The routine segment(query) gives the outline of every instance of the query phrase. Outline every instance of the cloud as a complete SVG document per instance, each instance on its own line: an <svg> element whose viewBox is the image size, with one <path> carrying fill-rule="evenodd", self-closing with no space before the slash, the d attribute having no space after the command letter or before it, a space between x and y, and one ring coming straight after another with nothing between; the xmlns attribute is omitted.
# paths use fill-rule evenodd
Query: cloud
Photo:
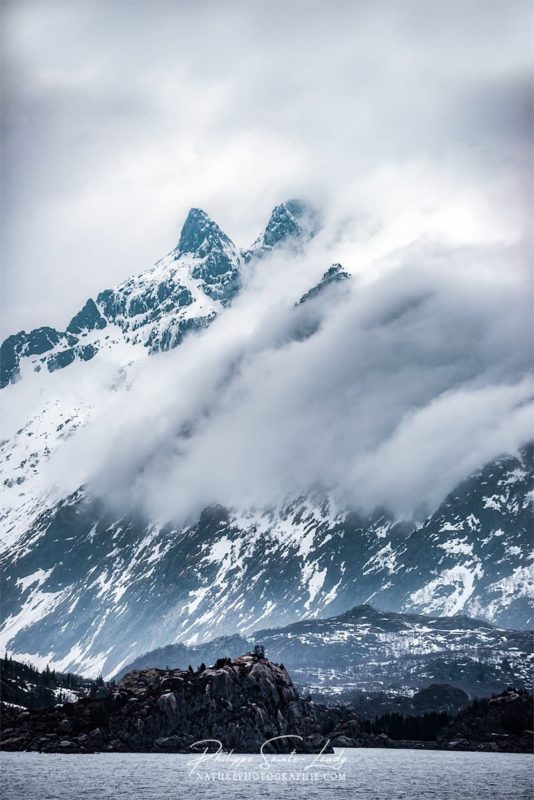
<svg viewBox="0 0 534 800"><path fill-rule="evenodd" d="M308 195L345 224L345 259L356 255L362 223L371 228L384 222L391 204L405 204L406 224L416 226L420 214L459 195L470 200L461 208L478 228L509 229L524 225L531 187L531 4L518 2L464 3L310 2L289 3L92 2L19 2L6 5L4 34L3 229L4 281L3 328L6 333L47 323L61 328L88 296L150 265L176 241L179 223L190 205L205 207L239 244L247 246L260 230L272 206L287 196ZM462 222L449 216L449 232Z"/></svg>
<svg viewBox="0 0 534 800"><path fill-rule="evenodd" d="M48 323L62 328L87 297L147 267L174 245L188 206L203 206L240 246L248 246L262 228L273 205L291 196L307 196L320 207L325 223L322 232L301 256L279 253L247 276L243 294L208 330L189 338L175 351L138 362L130 372L127 385L116 385L114 367L100 358L49 376L34 376L9 390L25 409L39 391L79 405L87 394L98 399L98 412L58 452L47 467L46 481L76 488L83 482L119 508L137 509L159 519L187 519L212 501L234 506L274 504L312 489L329 493L338 504L367 509L384 504L403 516L433 507L471 469L532 437L528 426L531 286L528 272L532 178L531 3L306 2L289 3L10 3L5 9L4 50L3 231L5 268L3 311L5 333ZM322 307L295 309L294 304L335 260L355 274L346 296L326 298ZM311 322L319 329L306 339L300 334Z"/></svg>
<svg viewBox="0 0 534 800"><path fill-rule="evenodd" d="M51 463L50 478L73 489L82 483L120 510L139 511L153 519L185 522L213 502L236 508L273 506L312 491L329 496L336 505L368 511L384 506L403 518L428 512L463 478L500 453L514 451L532 437L531 415L534 386L530 376L528 248L516 246L446 247L419 243L396 253L396 264L365 281L353 277L350 288L296 308L294 303L324 270L324 245L319 240L297 257L284 252L261 262L249 276L241 296L205 331L189 338L176 350L139 362L126 390L111 393L99 418L65 445ZM307 339L299 335L305 327L316 329ZM90 368L99 371L97 358Z"/></svg>

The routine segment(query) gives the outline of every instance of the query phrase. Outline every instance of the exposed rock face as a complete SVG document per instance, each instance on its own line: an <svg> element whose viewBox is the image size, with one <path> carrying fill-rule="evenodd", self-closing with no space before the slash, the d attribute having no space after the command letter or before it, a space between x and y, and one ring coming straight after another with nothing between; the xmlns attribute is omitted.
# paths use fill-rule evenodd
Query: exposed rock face
<svg viewBox="0 0 534 800"><path fill-rule="evenodd" d="M248 653L233 660L223 658L211 668L202 667L197 670L148 670L131 672L102 700L81 699L78 703L31 712L5 708L1 748L8 750L35 750L49 752L131 751L138 752L191 752L191 744L208 739L219 740L225 748L240 752L258 752L267 740L282 736L302 737L279 739L265 746L266 752L319 752L327 742L321 735L310 703L301 699L285 668Z"/></svg>
<svg viewBox="0 0 534 800"><path fill-rule="evenodd" d="M342 266L338 263L331 266L323 275L319 282L301 297L298 304L300 305L316 297L324 292L324 290L328 288L343 282L351 277L350 273L344 270Z"/></svg>
<svg viewBox="0 0 534 800"><path fill-rule="evenodd" d="M177 260L182 256L189 254L195 258L195 264L191 274L193 278L202 281L204 292L214 300L228 301L239 288L239 274L240 256L238 250L226 234L200 209L195 208L190 211L182 230L175 256Z"/></svg>
<svg viewBox="0 0 534 800"><path fill-rule="evenodd" d="M265 230L255 241L250 249L243 251L243 256L246 262L254 257L262 258L280 245L286 245L295 249L302 243L316 234L320 226L319 215L316 209L304 201L293 199L276 206L273 210Z"/></svg>

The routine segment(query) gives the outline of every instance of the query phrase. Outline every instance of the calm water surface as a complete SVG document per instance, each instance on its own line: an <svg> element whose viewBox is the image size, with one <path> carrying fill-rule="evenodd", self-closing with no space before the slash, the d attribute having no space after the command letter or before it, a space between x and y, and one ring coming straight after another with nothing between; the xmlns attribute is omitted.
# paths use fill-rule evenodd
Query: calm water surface
<svg viewBox="0 0 534 800"><path fill-rule="evenodd" d="M374 749L336 750L337 762L312 764L313 756L297 756L288 762L286 756L268 756L268 764L258 756L220 756L215 760L195 764L192 756L169 754L101 754L83 755L20 753L1 753L0 797L4 800L112 800L130 798L134 800L156 800L174 798L178 800L237 800L253 798L271 798L275 800L311 800L337 798L348 800L475 800L518 800L534 798L533 770L534 757L520 754L480 753Z"/></svg>

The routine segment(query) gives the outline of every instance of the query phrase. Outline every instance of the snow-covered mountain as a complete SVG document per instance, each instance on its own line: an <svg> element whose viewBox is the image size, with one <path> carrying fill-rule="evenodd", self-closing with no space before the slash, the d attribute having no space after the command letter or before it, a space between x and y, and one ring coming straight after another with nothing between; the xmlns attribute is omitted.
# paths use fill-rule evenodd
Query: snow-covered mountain
<svg viewBox="0 0 534 800"><path fill-rule="evenodd" d="M109 349L120 343L141 344L150 352L169 349L179 344L187 331L207 324L237 290L242 255L232 242L204 212L198 209L191 209L183 227L177 246L153 267L140 275L128 279L114 288L101 291L95 299L90 298L62 332L45 326L27 333L22 331L4 340L1 351L1 387L21 377L28 369L53 371L67 367L77 359L88 361L104 348Z"/></svg>
<svg viewBox="0 0 534 800"><path fill-rule="evenodd" d="M176 247L153 267L139 275L129 278L115 287L101 291L95 299L89 298L81 310L75 314L63 332L46 326L28 332L22 331L7 338L0 347L0 389L17 380L29 370L47 369L51 372L68 366L76 360L89 361L102 349L112 349L120 343L141 344L151 353L168 350L179 345L187 332L207 325L222 308L230 302L240 287L240 269L244 261L266 256L281 245L297 245L313 236L319 226L316 212L302 201L291 200L274 208L264 231L248 249L241 251L205 212L192 207L185 221Z"/></svg>
<svg viewBox="0 0 534 800"><path fill-rule="evenodd" d="M337 694L351 690L409 692L437 681L459 687L478 695L501 691L509 685L532 688L534 681L532 670L534 644L530 632L504 630L463 615L436 617L378 611L369 605L361 605L335 617L303 620L285 627L259 630L247 637L237 635L220 638L197 645L174 644L143 654L121 670L121 675L132 669L161 668L171 665L186 669L189 664L211 663L222 655L233 656L258 644L263 646L268 657L286 666L304 689L324 694Z"/></svg>
<svg viewBox="0 0 534 800"><path fill-rule="evenodd" d="M532 474L531 447L518 456L503 458L460 486L420 528L411 528L380 515L364 519L353 513L334 513L326 506L307 501L262 513L237 514L218 507L205 510L196 524L182 530L113 516L102 503L79 492L45 511L2 557L4 596L3 645L35 661L37 654L63 669L112 674L138 653L175 641L196 642L238 631L246 635L266 625L285 625L302 617L341 613L354 603L372 603L387 610L450 615L468 612L507 627L531 626L529 598L532 586L530 575L531 535L528 493Z"/></svg>
<svg viewBox="0 0 534 800"><path fill-rule="evenodd" d="M300 246L318 230L317 215L301 202L291 201L275 208L263 234L248 250L240 250L204 212L194 208L188 215L176 247L153 268L91 298L62 331L44 327L9 337L1 347L2 381L7 412L21 423L1 444L3 553L1 558L3 594L0 646L35 662L93 674L113 674L138 654L176 640L193 643L237 631L244 635L266 626L284 626L298 619L343 613L356 604L371 603L384 610L449 615L467 613L504 626L525 627L532 624L530 600L533 588L531 543L533 452L531 445L488 464L458 486L422 524L405 523L382 511L366 516L333 508L325 498L311 495L275 508L261 510L206 508L194 523L180 527L113 511L81 485L73 491L46 480L46 463L77 431L106 413L105 401L91 370L95 364L104 369L108 386L127 391L137 363L151 354L173 348L220 315L240 289L242 270L255 259L265 268L272 251L283 245ZM312 334L317 321L305 311L331 293L341 294L349 273L336 263L295 302L293 312L303 315L295 334L300 339ZM31 413L25 414L21 385L31 387ZM42 377L52 382L43 390Z"/></svg>
<svg viewBox="0 0 534 800"><path fill-rule="evenodd" d="M19 397L10 387L22 379L32 382L33 401L29 414L16 416L20 423L12 434L0 441L0 481L3 488L0 504L3 531L1 546L5 548L30 526L37 513L66 497L42 486L42 469L49 458L75 431L91 422L102 411L104 391L91 371L79 369L86 362L98 361L98 367L105 366L107 386L125 387L136 363L152 354L177 347L188 333L207 327L231 300L240 287L241 268L244 264L283 245L295 249L310 236L310 218L315 218L314 212L300 201L290 201L274 208L264 232L248 250L240 250L203 210L192 208L186 218L176 247L150 269L90 298L62 331L47 327L17 333L7 338L0 347L0 388L7 389L2 398L6 416L18 407ZM38 381L40 371L54 374L67 367L76 373L60 387L82 384L80 391L59 391L57 385Z"/></svg>

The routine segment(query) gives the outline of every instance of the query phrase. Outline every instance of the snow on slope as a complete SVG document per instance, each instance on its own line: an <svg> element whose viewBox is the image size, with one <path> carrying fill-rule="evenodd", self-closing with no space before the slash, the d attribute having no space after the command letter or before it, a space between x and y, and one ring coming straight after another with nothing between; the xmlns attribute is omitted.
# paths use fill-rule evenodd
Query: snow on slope
<svg viewBox="0 0 534 800"><path fill-rule="evenodd" d="M531 688L533 684L532 666L534 657L532 636L527 632L504 630L465 616L437 617L383 612L364 604L338 616L318 619L305 619L285 627L259 630L246 637L225 637L194 646L171 644L143 654L121 669L121 675L130 670L173 665L186 669L188 664L211 663L222 655L232 656L262 644L268 657L288 667L305 690L335 695L352 690L389 691L406 694L433 682L448 683L478 694L488 694L511 685Z"/></svg>
<svg viewBox="0 0 534 800"><path fill-rule="evenodd" d="M62 333L45 329L14 335L3 346L11 370L2 393L8 412L2 424L2 565L4 592L0 645L24 657L62 669L111 674L136 654L172 641L196 642L237 631L248 635L259 627L288 624L301 617L340 613L357 603L371 602L383 609L441 614L470 613L514 628L531 625L532 555L531 549L532 447L494 462L458 487L421 526L408 525L381 512L365 517L333 508L321 497L308 497L270 510L208 508L192 526L178 528L114 514L77 485L67 490L68 481L51 483L45 467L48 459L77 431L106 413L108 403L127 391L138 364L150 354L179 345L185 335L210 323L230 301L239 287L241 263L255 256L263 257L287 237L298 234L298 215L277 206L265 233L251 250L242 253L204 213L194 209L186 221L178 246L153 268L88 301ZM323 288L348 277L337 264L302 299L317 297Z"/></svg>
<svg viewBox="0 0 534 800"><path fill-rule="evenodd" d="M480 616L512 629L531 625L528 581L512 594L498 587L514 579L519 563L531 569L531 511L519 501L530 481L515 485L507 509L483 508L487 494L508 483L511 474L531 457L531 448L520 457L503 458L460 486L420 528L409 527L380 515L366 517L334 511L326 504L310 498L271 511L238 513L215 507L204 511L197 523L183 529L144 523L129 517L117 518L100 503L79 493L46 511L2 559L4 594L2 642L16 653L43 658L61 668L111 675L138 653L176 641L192 644L236 632L249 636L260 627L286 625L304 616L312 618L341 613L354 604L371 602L383 610L440 614L463 612ZM453 520L459 540L468 533L472 551L467 556L462 548L441 546L453 537L444 520Z"/></svg>

